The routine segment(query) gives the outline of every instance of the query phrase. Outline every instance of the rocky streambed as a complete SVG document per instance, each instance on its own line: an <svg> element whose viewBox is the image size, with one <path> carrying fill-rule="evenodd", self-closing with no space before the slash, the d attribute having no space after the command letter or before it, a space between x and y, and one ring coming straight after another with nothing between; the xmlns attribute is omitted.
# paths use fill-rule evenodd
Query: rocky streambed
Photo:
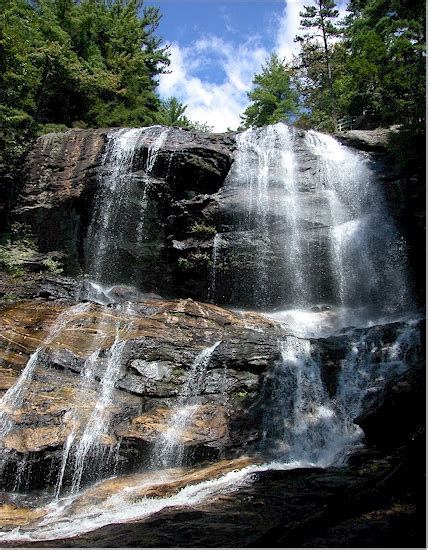
<svg viewBox="0 0 428 550"><path fill-rule="evenodd" d="M420 457L423 435L423 322L400 322L358 329L348 329L327 337L303 339L309 343L311 355L321 366L321 380L330 399L339 399L340 373L359 341L370 351L371 369L386 361L385 351L398 345L409 326L417 332L416 345L401 347L400 354L407 367L372 385L364 399L356 423L364 427L366 448L355 447L347 465L324 469L301 469L304 464L273 461L265 429L279 412L272 395L275 369L284 362L280 343L290 336L281 324L257 312L236 312L191 300L164 300L123 286L108 290L117 302L105 305L86 301L77 304L70 296L71 280L38 277L21 281L32 297L1 305L1 382L3 392L20 380L26 399L15 401L3 399L0 413L11 422L3 438L3 494L0 514L4 545L18 545L6 533L17 526L26 545L35 537L35 546L167 546L173 543L185 546L244 546L287 545L308 546L355 545L367 531L372 544L387 545L394 539L416 544L422 538ZM115 476L112 480L89 486L100 477L100 469L84 468L80 492L70 496L74 470L64 467L64 453L71 434L76 442L84 435L104 388L109 351L117 340L124 342L120 356L120 368L100 417L108 426L84 460L94 464L101 451L103 477ZM178 407L188 404L184 389L200 352L213 344L214 348L185 424L177 427L176 448L182 449L187 468L171 470L156 454ZM54 509L50 502L63 467L62 492ZM23 382L22 373L37 350L37 361L30 374ZM66 311L69 316L58 332L51 330ZM110 503L115 496L128 504L123 516L123 506ZM90 380L84 373L92 356ZM73 527L64 530L62 517Z"/></svg>

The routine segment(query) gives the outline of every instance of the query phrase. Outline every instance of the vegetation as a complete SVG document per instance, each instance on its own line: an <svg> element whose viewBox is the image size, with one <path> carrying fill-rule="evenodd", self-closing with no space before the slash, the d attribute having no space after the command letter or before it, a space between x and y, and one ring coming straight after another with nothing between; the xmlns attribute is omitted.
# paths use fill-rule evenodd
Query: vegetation
<svg viewBox="0 0 428 550"><path fill-rule="evenodd" d="M212 132L214 128L207 124L196 121L192 121L184 114L187 108L187 106L178 101L176 97L171 97L161 103L160 109L157 118L158 123L174 127L180 127L197 130L203 132Z"/></svg>
<svg viewBox="0 0 428 550"><path fill-rule="evenodd" d="M205 252L192 252L186 257L182 257L178 258L178 267L183 270L204 269L211 266L211 258L209 254Z"/></svg>
<svg viewBox="0 0 428 550"><path fill-rule="evenodd" d="M300 51L289 68L273 54L261 73L254 78L254 89L249 94L251 103L243 115L243 127L256 126L291 118L288 113L294 113L295 89L298 93L299 103L296 124L301 127L310 127L328 131L336 130L338 120L360 128L388 127L397 123L419 136L425 133L425 54L426 44L425 3L421 0L410 2L402 0L350 0L344 21L338 22L338 13L334 0L316 0L315 5L305 6L301 14L301 29L307 32L295 39L300 45Z"/></svg>
<svg viewBox="0 0 428 550"><path fill-rule="evenodd" d="M251 103L242 116L242 128L247 128L253 126L261 126L289 120L291 115L297 113L297 93L291 82L291 70L276 54L272 54L262 70L261 74L256 74L253 80L254 89L247 94Z"/></svg>
<svg viewBox="0 0 428 550"><path fill-rule="evenodd" d="M0 136L0 172L10 172L19 164L31 140L39 134L73 128L112 126L141 126L157 123L206 131L213 131L206 123L192 122L185 113L187 107L174 97L161 102L157 93L157 77L168 70L169 53L156 34L161 15L158 8L146 7L141 0L2 0L0 58L3 70L0 79L2 129ZM273 52L253 81L253 88L248 94L251 103L242 115L242 128L290 120L302 127L313 127L324 130L335 130L338 121L351 121L354 126L367 128L403 124L412 134L423 135L425 127L425 2L421 0L349 0L346 18L340 22L334 0L316 0L313 5L305 6L300 14L302 35L295 37L301 49L289 66Z"/></svg>
<svg viewBox="0 0 428 550"><path fill-rule="evenodd" d="M26 274L29 270L30 266L42 266L53 275L60 275L63 271L60 262L49 255L45 259L40 259L40 254L32 235L30 229L27 225L17 222L12 225L9 235L3 235L3 241L0 245L0 270L12 276L20 276Z"/></svg>
<svg viewBox="0 0 428 550"><path fill-rule="evenodd" d="M333 39L339 36L340 32L336 24L339 13L336 8L334 0L316 0L315 5L304 6L304 11L300 12L302 29L308 31L302 36L296 36L295 41L300 43L301 49L299 66L300 70L299 88L307 99L306 107L310 109L312 116L320 118L324 116L328 117L332 128L336 130L337 116L336 102L333 81L333 50L332 43Z"/></svg>
<svg viewBox="0 0 428 550"><path fill-rule="evenodd" d="M3 69L1 84L3 103L1 108L4 124L1 140L5 154L2 163L9 163L22 152L29 138L43 132L46 125L64 125L68 127L94 127L119 125L140 126L156 122L160 104L156 91L156 76L165 71L169 61L166 48L160 46L160 40L154 36L160 19L159 9L151 7L142 9L142 0L120 0L113 2L102 0L3 0L2 36L0 46L0 53Z"/></svg>
<svg viewBox="0 0 428 550"><path fill-rule="evenodd" d="M194 223L190 229L191 233L197 236L204 237L209 237L214 236L217 232L216 228L212 226L208 226L202 223Z"/></svg>

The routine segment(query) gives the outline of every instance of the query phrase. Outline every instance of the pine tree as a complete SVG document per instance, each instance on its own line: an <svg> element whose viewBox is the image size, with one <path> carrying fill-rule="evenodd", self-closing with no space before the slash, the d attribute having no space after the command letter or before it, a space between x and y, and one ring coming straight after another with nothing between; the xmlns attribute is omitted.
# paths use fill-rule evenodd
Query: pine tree
<svg viewBox="0 0 428 550"><path fill-rule="evenodd" d="M158 122L165 125L169 126L182 127L189 127L190 123L188 119L184 114L186 110L187 106L178 101L176 97L171 97L161 103L161 106L159 111Z"/></svg>
<svg viewBox="0 0 428 550"><path fill-rule="evenodd" d="M272 54L263 67L261 74L256 74L253 80L254 89L247 94L251 103L241 116L242 122L242 128L247 128L253 126L261 126L289 120L291 115L297 112L297 102L298 98L291 79L291 72L289 68L276 54Z"/></svg>
<svg viewBox="0 0 428 550"><path fill-rule="evenodd" d="M296 37L296 41L300 42L302 46L302 57L305 65L308 66L312 63L319 64L320 60L324 67L325 79L328 90L329 98L329 111L334 129L336 128L337 120L336 98L334 92L334 80L332 62L332 38L337 37L340 33L335 21L339 14L334 0L316 0L314 5L308 6L304 6L304 11L300 12L301 22L301 29L310 31L304 35ZM321 39L321 44L317 41Z"/></svg>

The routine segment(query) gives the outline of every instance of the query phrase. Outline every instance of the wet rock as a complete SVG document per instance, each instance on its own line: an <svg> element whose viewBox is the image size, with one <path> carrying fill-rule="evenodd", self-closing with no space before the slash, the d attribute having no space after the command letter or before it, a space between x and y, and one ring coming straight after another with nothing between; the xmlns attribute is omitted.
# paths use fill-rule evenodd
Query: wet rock
<svg viewBox="0 0 428 550"><path fill-rule="evenodd" d="M131 305L105 305L89 303L76 310L60 302L43 301L39 299L30 303L23 301L8 304L2 310L1 327L4 337L0 350L3 386L6 390L18 377L32 353L38 348L37 365L29 379L22 382L26 401L15 403L6 401L2 406L2 411L14 424L4 442L13 463L27 457L29 465L51 460L51 471L55 472L60 464L61 450L73 428L76 437L82 432L96 403L103 391L100 384L108 367L110 348L118 337L125 341L120 358L120 367L107 409L110 420L110 430L98 443L110 449L120 440L119 464L132 471L132 464L137 463L168 427L174 408L179 404L196 406L183 433L177 435L191 450L190 460L199 460L206 455L206 449L211 448L217 453L239 448L261 436L259 389L265 373L278 359L278 325L258 314L237 314L219 307L190 300L170 301L146 299ZM217 343L191 403L186 402L185 386L200 352ZM60 315L66 311L70 313L63 328L46 338ZM85 377L86 361L91 361L91 379ZM13 478L12 466L6 477Z"/></svg>

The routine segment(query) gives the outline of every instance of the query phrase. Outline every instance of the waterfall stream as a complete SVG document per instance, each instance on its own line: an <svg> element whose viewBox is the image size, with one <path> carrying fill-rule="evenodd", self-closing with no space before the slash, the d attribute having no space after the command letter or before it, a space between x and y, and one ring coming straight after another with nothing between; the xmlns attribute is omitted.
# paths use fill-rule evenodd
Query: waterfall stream
<svg viewBox="0 0 428 550"><path fill-rule="evenodd" d="M205 384L211 365L223 351L222 340L210 336L204 342L184 331L183 342L191 342L193 353L179 359L185 366L183 380L157 397L157 408L166 410L166 423L159 428L150 452L148 473L134 469L141 476L94 509L90 484L115 474L113 453L119 451L120 441L111 428L117 384L128 365L126 343L132 339L136 315L131 302L116 303L108 284L120 284L124 257L119 255L115 239L123 237L123 224L131 224L134 240L123 248L145 246L149 191L159 154L168 139L169 129L155 127L115 130L108 134L93 215L85 243L91 290L86 298L104 305L100 315L117 316L114 335L103 349L101 320L93 329L92 351L84 357L76 385L81 391L63 419L68 431L59 447L53 501L44 508L45 517L28 528L0 535L0 540L42 540L71 536L115 522L141 519L168 506L190 506L250 482L250 473L272 469L291 469L304 466L325 468L345 464L349 451L362 444L362 431L354 422L367 400L383 391L387 378L404 373L412 361L411 355L420 344L416 323L408 321L392 342L375 341L365 329L380 319L394 320L411 305L401 241L387 213L382 194L365 158L339 144L334 138L309 130L298 143L298 131L280 123L263 128L251 129L237 135L235 161L225 183L225 190L235 190L240 206L233 232L217 232L213 240L208 299L215 304L222 292L219 284L230 280L232 298L237 287L245 287L247 301L278 323L273 346L278 336L278 359L272 368L252 357L254 373L261 363L266 369L260 385L263 435L246 449L253 460L251 464L187 486L161 497L140 497L137 489L160 486L167 479L177 482L176 475L188 475L186 457L188 431L199 408L205 403ZM0 399L0 442L16 429L13 413L24 401L43 353L76 316L88 311L92 303L82 303L64 310L30 358L15 385ZM313 341L333 334L348 337L349 349L337 368L334 390L325 382L328 375ZM220 277L221 268L230 254L234 237L246 251L251 250L249 265ZM258 339L264 331L249 324L245 325L250 343L261 346ZM148 153L141 174L135 174L133 167L143 148ZM18 492L27 469L25 456L16 468ZM89 388L95 396L82 412L78 398ZM223 331L225 326L204 317L202 310L199 322ZM241 365L234 355L233 380L239 387ZM137 404L141 415L151 410L145 397ZM7 449L0 447L0 467L10 459ZM171 325L187 314L177 310L172 315ZM228 365L220 363L219 369L226 381ZM167 313L153 309L160 320ZM239 336L225 343L233 348ZM189 313L190 324L197 316ZM140 346L148 345L145 335Z"/></svg>
<svg viewBox="0 0 428 550"><path fill-rule="evenodd" d="M182 439L191 420L192 416L197 411L199 404L192 401L197 400L201 392L205 374L210 362L212 355L221 342L219 341L212 345L202 350L195 359L192 365L186 381L179 397L177 406L167 424L167 428L160 436L154 446L152 462L153 466L160 466L164 468L183 465L185 452L185 447Z"/></svg>

